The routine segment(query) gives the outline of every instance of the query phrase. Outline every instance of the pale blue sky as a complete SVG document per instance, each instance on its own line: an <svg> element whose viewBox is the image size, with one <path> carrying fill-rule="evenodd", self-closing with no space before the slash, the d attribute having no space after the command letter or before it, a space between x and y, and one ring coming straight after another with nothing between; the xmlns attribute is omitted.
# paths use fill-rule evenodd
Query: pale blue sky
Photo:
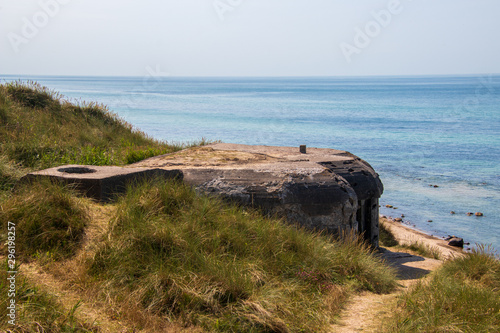
<svg viewBox="0 0 500 333"><path fill-rule="evenodd" d="M49 75L106 75L143 76L154 70L157 74L177 76L317 76L356 75L411 75L500 73L500 1L494 0L216 0L0 0L0 74Z"/></svg>

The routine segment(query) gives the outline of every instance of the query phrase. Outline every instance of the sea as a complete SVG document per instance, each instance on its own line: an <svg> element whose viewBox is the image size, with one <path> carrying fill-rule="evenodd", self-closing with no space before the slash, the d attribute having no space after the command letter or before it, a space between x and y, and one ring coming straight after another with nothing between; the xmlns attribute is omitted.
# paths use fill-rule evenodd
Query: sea
<svg viewBox="0 0 500 333"><path fill-rule="evenodd" d="M366 160L379 173L385 189L381 199L381 214L395 218L404 215L404 224L438 237L453 235L461 237L473 247L481 244L500 249L500 75L486 74L482 75L452 76L327 77L245 78L219 77L84 77L62 76L0 76L2 83L15 80L34 81L60 93L73 102L97 102L107 105L109 109L141 131L156 139L179 143L195 142L202 139L242 144L261 145L322 147L346 150ZM467 216L468 212L481 212L483 216Z"/></svg>

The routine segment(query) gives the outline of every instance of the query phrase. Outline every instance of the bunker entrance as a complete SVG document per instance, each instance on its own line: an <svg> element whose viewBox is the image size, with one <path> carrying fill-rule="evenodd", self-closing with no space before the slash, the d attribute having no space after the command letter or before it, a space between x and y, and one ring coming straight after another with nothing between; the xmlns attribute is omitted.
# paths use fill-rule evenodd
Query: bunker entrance
<svg viewBox="0 0 500 333"><path fill-rule="evenodd" d="M358 208L356 216L358 223L358 231L362 234L364 239L375 246L378 246L378 240L379 236L378 229L379 228L378 221L379 215L378 198L372 198L365 200L358 200Z"/></svg>

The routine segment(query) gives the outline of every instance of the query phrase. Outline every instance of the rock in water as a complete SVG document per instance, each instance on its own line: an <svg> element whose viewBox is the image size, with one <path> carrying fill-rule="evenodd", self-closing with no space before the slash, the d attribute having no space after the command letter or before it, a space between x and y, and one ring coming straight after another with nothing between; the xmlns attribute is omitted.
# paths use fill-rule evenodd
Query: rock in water
<svg viewBox="0 0 500 333"><path fill-rule="evenodd" d="M449 240L448 245L452 246L457 247L463 248L464 244L464 242L462 238L454 237Z"/></svg>

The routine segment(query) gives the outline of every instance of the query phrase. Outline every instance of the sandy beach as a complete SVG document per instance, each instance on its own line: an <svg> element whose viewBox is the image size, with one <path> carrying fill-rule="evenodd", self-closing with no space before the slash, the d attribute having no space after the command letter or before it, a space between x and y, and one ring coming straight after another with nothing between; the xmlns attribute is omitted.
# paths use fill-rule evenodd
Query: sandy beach
<svg viewBox="0 0 500 333"><path fill-rule="evenodd" d="M461 248L449 246L447 241L427 234L423 232L405 225L390 218L380 217L380 223L387 227L392 232L396 239L401 244L409 244L417 242L424 244L439 251L443 259L448 259L459 255L464 252Z"/></svg>

